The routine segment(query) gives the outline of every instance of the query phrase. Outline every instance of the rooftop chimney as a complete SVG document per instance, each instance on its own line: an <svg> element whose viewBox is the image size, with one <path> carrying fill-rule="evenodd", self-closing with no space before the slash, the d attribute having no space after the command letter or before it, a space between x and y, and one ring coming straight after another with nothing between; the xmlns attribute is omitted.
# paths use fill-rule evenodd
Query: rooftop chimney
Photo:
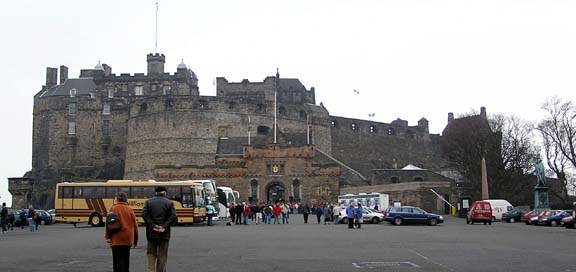
<svg viewBox="0 0 576 272"><path fill-rule="evenodd" d="M480 116L485 119L487 118L486 108L485 107L481 107L480 110Z"/></svg>
<svg viewBox="0 0 576 272"><path fill-rule="evenodd" d="M60 68L60 84L64 84L64 83L68 78L68 67L61 65Z"/></svg>
<svg viewBox="0 0 576 272"><path fill-rule="evenodd" d="M47 67L46 70L46 85L47 87L51 87L57 85L58 75L58 69L56 68Z"/></svg>
<svg viewBox="0 0 576 272"><path fill-rule="evenodd" d="M454 122L454 114L451 112L449 112L448 115L448 123L452 122L453 120Z"/></svg>

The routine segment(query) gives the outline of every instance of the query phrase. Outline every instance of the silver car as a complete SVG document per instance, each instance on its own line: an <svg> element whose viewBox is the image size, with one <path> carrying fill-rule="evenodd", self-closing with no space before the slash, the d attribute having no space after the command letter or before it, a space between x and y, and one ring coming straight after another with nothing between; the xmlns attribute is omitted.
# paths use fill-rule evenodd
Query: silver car
<svg viewBox="0 0 576 272"><path fill-rule="evenodd" d="M371 208L363 207L363 222L369 222L374 224L378 224L384 220L384 214ZM348 223L348 219L346 213L346 208L340 208L340 211L339 222L343 224L347 224Z"/></svg>

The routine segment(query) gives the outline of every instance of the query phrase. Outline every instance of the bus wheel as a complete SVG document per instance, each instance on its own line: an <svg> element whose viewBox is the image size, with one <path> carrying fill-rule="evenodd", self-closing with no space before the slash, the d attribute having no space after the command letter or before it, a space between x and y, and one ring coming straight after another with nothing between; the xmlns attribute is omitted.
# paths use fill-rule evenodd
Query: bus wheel
<svg viewBox="0 0 576 272"><path fill-rule="evenodd" d="M103 224L102 217L101 215L97 213L94 213L90 215L89 220L89 224L93 227L99 226Z"/></svg>

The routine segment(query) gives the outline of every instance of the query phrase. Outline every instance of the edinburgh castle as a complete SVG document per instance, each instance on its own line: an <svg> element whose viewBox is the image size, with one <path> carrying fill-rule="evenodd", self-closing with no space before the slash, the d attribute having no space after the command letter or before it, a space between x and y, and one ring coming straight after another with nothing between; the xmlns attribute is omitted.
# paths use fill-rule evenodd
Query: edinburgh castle
<svg viewBox="0 0 576 272"><path fill-rule="evenodd" d="M17 197L44 207L53 206L54 183L66 181L102 181L112 179L164 180L215 179L219 186L230 186L239 192L244 201L271 201L278 197L300 201L315 201L332 200L347 189L362 186L382 186L402 183L434 181L446 182L447 186L437 186L448 199L453 193L450 188L454 179L441 152L440 143L442 136L429 133L426 118L419 119L416 126L409 126L408 121L400 119L387 123L332 116L322 103L316 104L315 87L307 88L297 79L283 78L278 72L260 82L229 82L224 78L216 78L216 96L200 95L196 74L182 63L173 74L165 72L165 55L150 53L147 57L147 73L114 75L110 66L101 63L92 69L82 69L79 78L68 78L68 67L46 68L46 83L34 97L32 170L23 177L10 181L10 191ZM410 199L409 194L405 193L396 197ZM416 168L399 171L408 164ZM454 121L453 114L448 114L448 122ZM428 206L437 206L434 199ZM481 115L485 118L486 114L483 108Z"/></svg>

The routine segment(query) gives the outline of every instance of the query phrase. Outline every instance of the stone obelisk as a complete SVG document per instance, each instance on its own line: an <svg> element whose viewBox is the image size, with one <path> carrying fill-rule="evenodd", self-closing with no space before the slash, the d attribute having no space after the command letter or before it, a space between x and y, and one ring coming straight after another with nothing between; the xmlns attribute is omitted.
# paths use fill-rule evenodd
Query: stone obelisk
<svg viewBox="0 0 576 272"><path fill-rule="evenodd" d="M489 199L488 182L487 176L486 161L484 157L482 159L481 172L482 170L482 200Z"/></svg>

